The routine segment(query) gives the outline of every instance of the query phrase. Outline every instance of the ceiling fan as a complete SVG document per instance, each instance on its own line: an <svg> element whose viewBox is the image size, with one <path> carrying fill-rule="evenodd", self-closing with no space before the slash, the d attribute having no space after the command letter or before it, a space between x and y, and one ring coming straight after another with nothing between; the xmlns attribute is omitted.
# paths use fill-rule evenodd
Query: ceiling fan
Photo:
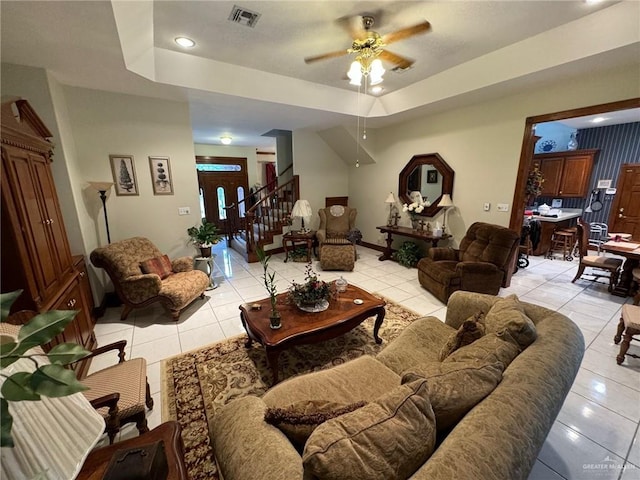
<svg viewBox="0 0 640 480"><path fill-rule="evenodd" d="M387 61L394 64L400 69L405 69L410 67L414 61L384 49L387 45L410 37L419 34L428 32L431 28L430 23L426 21L417 24L388 34L382 35L371 29L375 21L374 17L370 15L350 17L349 28L351 35L354 40L350 48L327 53L315 56L311 56L304 59L305 63L311 63L326 59L338 57L353 53L357 54L359 58L369 59L376 57Z"/></svg>

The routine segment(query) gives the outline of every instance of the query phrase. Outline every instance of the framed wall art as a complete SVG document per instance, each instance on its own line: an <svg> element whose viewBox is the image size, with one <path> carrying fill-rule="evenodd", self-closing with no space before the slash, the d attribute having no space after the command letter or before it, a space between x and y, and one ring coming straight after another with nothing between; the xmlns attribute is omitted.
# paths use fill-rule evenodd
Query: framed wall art
<svg viewBox="0 0 640 480"><path fill-rule="evenodd" d="M171 175L170 162L169 157L153 157L149 156L149 161L153 190L155 195L173 195L173 184Z"/></svg>
<svg viewBox="0 0 640 480"><path fill-rule="evenodd" d="M121 196L137 196L139 193L135 170L134 160L132 155L109 155L115 188L116 195Z"/></svg>
<svg viewBox="0 0 640 480"><path fill-rule="evenodd" d="M427 173L427 183L438 183L438 171L436 170L428 170Z"/></svg>

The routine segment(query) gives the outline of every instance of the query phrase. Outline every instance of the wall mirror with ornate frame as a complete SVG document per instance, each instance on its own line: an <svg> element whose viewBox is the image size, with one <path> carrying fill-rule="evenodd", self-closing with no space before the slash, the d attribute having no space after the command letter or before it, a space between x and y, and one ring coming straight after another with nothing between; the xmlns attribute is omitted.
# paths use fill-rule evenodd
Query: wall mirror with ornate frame
<svg viewBox="0 0 640 480"><path fill-rule="evenodd" d="M416 191L421 193L422 198L432 203L419 214L423 216L432 217L442 209L437 206L443 194L447 193L452 194L454 176L454 172L451 168L438 153L414 155L399 174L399 186L398 195L402 203L412 203Z"/></svg>

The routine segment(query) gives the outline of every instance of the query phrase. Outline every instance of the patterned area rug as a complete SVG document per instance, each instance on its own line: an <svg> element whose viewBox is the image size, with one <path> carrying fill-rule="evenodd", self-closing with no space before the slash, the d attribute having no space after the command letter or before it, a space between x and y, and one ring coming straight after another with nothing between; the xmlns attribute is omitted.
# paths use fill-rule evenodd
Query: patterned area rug
<svg viewBox="0 0 640 480"><path fill-rule="evenodd" d="M218 408L236 398L251 394L261 396L270 386L271 374L263 347L254 342L251 348L245 348L246 335L241 335L209 346L164 360L161 365L162 377L163 421L176 420L180 423L185 447L185 460L191 480L219 480L209 435L208 421L212 419ZM379 333L384 342L378 346L373 339L374 317L369 318L351 332L332 340L311 345L297 347L281 353L279 357L279 381L299 374L331 367L366 354L375 355L391 341L419 315L387 300L385 319Z"/></svg>

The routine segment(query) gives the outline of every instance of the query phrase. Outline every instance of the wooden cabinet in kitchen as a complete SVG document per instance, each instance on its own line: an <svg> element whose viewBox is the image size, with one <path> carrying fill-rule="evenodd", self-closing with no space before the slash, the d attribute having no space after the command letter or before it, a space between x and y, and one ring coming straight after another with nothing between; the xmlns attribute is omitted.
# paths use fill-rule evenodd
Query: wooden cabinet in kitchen
<svg viewBox="0 0 640 480"><path fill-rule="evenodd" d="M589 191L589 187L595 156L599 150L580 150L539 154L534 155L534 163L538 164L544 179L540 196L553 197L586 197Z"/></svg>

